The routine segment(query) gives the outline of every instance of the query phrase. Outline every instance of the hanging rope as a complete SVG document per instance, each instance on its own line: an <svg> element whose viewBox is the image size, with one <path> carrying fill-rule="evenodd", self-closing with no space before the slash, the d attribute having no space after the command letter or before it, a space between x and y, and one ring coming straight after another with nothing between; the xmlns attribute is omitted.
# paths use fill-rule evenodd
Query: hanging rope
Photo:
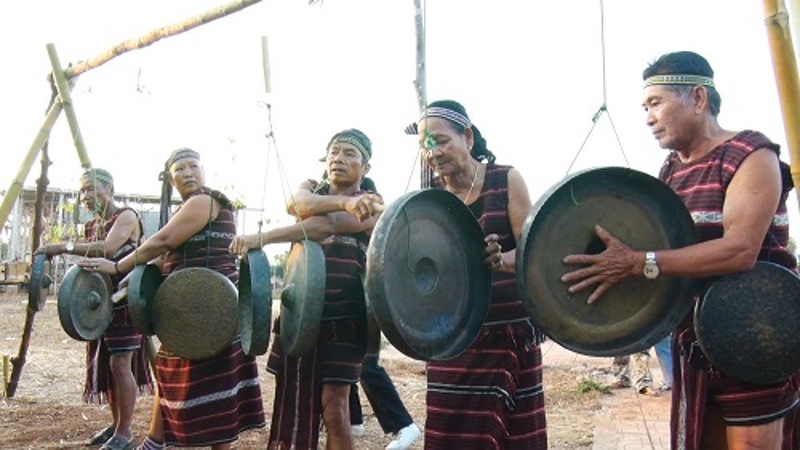
<svg viewBox="0 0 800 450"><path fill-rule="evenodd" d="M626 166L630 169L630 164L621 142L619 135L611 117L611 113L608 108L607 104L606 67L606 61L604 21L604 7L603 0L600 0L600 32L602 68L602 103L592 118L592 124L582 143L567 169L565 176L570 173L574 164L581 153L596 127L597 123L604 114L607 115L619 148L625 161Z"/></svg>

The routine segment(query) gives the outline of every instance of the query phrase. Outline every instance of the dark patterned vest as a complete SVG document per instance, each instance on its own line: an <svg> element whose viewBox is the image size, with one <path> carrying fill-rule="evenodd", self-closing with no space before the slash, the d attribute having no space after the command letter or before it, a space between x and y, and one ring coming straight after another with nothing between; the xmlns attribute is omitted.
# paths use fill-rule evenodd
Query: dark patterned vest
<svg viewBox="0 0 800 450"><path fill-rule="evenodd" d="M487 164L485 179L481 192L475 202L468 206L480 225L485 235L493 233L499 235L499 242L505 252L515 249L517 245L512 229L508 213L508 173L512 166ZM492 272L492 299L486 322L499 322L516 321L523 318L527 319L529 315L523 305L521 296L517 287L516 274Z"/></svg>
<svg viewBox="0 0 800 450"><path fill-rule="evenodd" d="M187 267L205 267L216 271L229 278L235 285L238 281L238 272L236 266L236 256L229 253L229 246L236 233L234 209L229 199L219 191L203 188L191 194L189 198L202 195L208 198L209 203L216 199L222 206L216 218L209 221L203 229L191 237L178 247L167 254L163 268L163 273L168 274Z"/></svg>
<svg viewBox="0 0 800 450"><path fill-rule="evenodd" d="M364 318L366 309L364 288L362 279L366 268L366 252L369 241L369 236L366 232L352 234L334 235L320 242L325 256L326 271L325 300L322 317L326 319L332 319L348 317ZM314 192L320 195L330 195L330 187L326 182L315 186ZM359 191L351 195L356 196L367 192Z"/></svg>
<svg viewBox="0 0 800 450"><path fill-rule="evenodd" d="M733 177L743 161L754 151L761 148L768 148L779 154L779 146L759 132L746 130L741 132L713 150L701 159L688 163L682 163L679 158L677 152L672 152L665 161L660 171L659 178L672 188L684 202L694 221L698 235L698 239L702 242L722 237L723 233L723 224L722 209L727 189ZM788 168L785 163L781 162L781 170L783 191L771 224L763 241L758 260L771 261L795 271L797 265L795 256L788 250L789 234L789 227L786 203L787 197L793 186Z"/></svg>
<svg viewBox="0 0 800 450"><path fill-rule="evenodd" d="M143 237L143 227L141 221L137 212L129 207L123 207L116 210L113 216L103 222L98 218L94 218L86 222L84 230L84 238L86 242L95 242L105 240L108 234L116 221L123 212L129 210L133 212L136 216L139 229L139 239L135 241L129 238L113 255L106 255L107 259L114 261L119 261L132 252L141 244ZM112 276L111 279L115 290L123 276Z"/></svg>

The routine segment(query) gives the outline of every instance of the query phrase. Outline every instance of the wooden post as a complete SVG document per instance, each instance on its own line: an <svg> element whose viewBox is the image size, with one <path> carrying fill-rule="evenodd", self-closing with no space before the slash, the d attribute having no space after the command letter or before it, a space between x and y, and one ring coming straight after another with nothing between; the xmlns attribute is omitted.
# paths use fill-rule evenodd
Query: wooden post
<svg viewBox="0 0 800 450"><path fill-rule="evenodd" d="M783 0L764 0L765 20L773 63L774 72L778 89L791 165L792 176L795 186L800 186L800 87L798 83L798 72L789 23L789 16ZM800 202L800 193L798 193L798 202Z"/></svg>

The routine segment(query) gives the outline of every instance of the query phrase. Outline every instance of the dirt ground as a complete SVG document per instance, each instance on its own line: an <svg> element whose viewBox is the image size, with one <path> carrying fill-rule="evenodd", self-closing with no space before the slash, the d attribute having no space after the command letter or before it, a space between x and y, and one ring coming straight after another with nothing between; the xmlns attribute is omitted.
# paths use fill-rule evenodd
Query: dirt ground
<svg viewBox="0 0 800 450"><path fill-rule="evenodd" d="M84 448L83 441L110 422L110 413L103 407L83 404L81 398L85 368L85 343L73 340L62 329L59 321L55 296L50 295L44 309L36 314L29 350L14 398L5 398L0 388L0 449L69 449ZM546 366L544 372L550 449L590 449L593 441L593 414L600 408L599 391L590 389L585 393L580 392L580 377L573 372ZM382 364L391 375L409 411L419 425L425 424L425 367L423 362L413 360L388 347L382 353ZM18 354L26 316L27 294L12 287L0 294L0 356L14 357ZM383 449L393 438L383 434L364 395L361 395L367 430L363 436L356 439L356 449L361 450ZM153 398L145 395L137 402L134 426L136 441L141 440L147 430ZM263 449L267 445L268 429L244 432L233 447L238 449ZM266 355L259 357L262 393L268 417L272 409L273 377L265 371ZM412 449L422 449L421 439Z"/></svg>

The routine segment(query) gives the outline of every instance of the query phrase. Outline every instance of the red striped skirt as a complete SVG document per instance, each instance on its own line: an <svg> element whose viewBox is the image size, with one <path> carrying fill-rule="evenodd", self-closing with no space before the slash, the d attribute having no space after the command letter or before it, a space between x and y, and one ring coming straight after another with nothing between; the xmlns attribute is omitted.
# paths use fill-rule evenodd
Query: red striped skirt
<svg viewBox="0 0 800 450"><path fill-rule="evenodd" d="M485 325L479 337L468 350L454 360L427 363L427 417L425 429L425 449L430 450L436 449L483 450L496 449L543 450L547 449L547 439L542 378L542 361L540 349L534 328L528 321L504 324Z"/></svg>
<svg viewBox="0 0 800 450"><path fill-rule="evenodd" d="M308 355L298 358L286 355L281 347L279 319L274 326L275 337L268 360L267 370L275 375L276 383L272 422L269 441L269 449L280 450L317 450L322 414L321 396L323 383L352 385L359 379L362 361L365 354L366 329L364 322L351 318L333 320L325 320L321 322L315 349Z"/></svg>
<svg viewBox="0 0 800 450"><path fill-rule="evenodd" d="M255 358L244 355L238 338L229 349L220 355L204 360L188 360L169 353L162 346L157 356L157 375L165 443L169 445L196 446L206 446L234 441L243 430L266 426L256 362Z"/></svg>
<svg viewBox="0 0 800 450"><path fill-rule="evenodd" d="M100 404L110 401L114 401L113 395L115 383L110 370L110 358L112 354L120 354L132 351L131 370L135 378L139 393L153 393L153 383L146 353L146 338L138 332L131 321L126 302L115 305L111 323L102 336L96 340L87 342L86 347L87 351L86 360L87 370L83 398L85 402Z"/></svg>

